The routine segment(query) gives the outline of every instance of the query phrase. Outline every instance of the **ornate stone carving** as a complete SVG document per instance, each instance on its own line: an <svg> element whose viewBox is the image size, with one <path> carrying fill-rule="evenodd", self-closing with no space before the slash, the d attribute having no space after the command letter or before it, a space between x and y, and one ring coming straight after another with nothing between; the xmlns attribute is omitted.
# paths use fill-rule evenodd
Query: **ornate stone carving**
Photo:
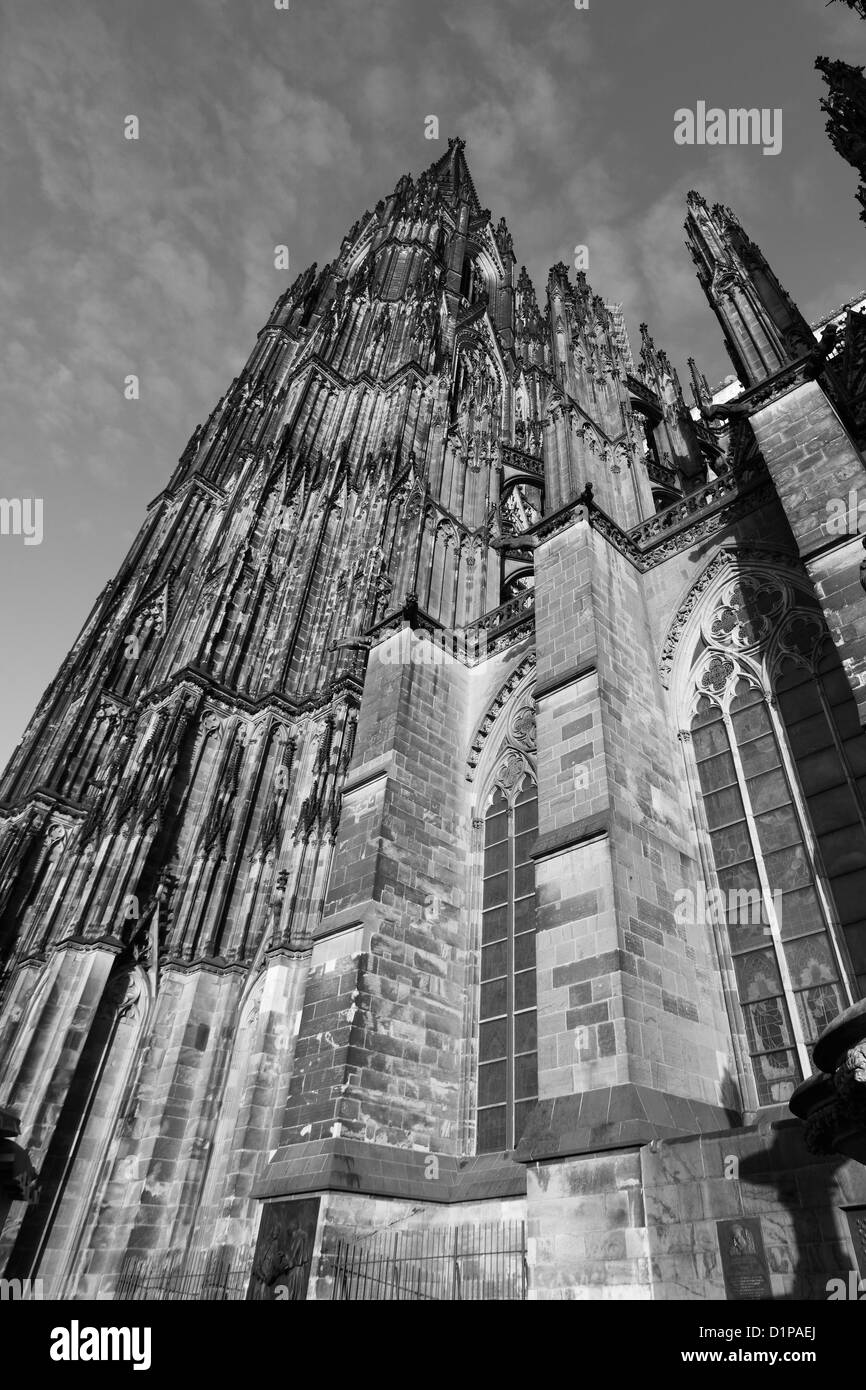
<svg viewBox="0 0 866 1390"><path fill-rule="evenodd" d="M806 1147L815 1154L843 1154L866 1165L866 1002L861 1001L843 1012L824 1031L813 1048L816 1073L798 1087L790 1101L790 1110L805 1123Z"/></svg>
<svg viewBox="0 0 866 1390"><path fill-rule="evenodd" d="M834 1082L840 1101L851 1117L855 1117L866 1126L866 1039L847 1051L834 1076Z"/></svg>
<svg viewBox="0 0 866 1390"><path fill-rule="evenodd" d="M536 713L534 703L530 700L520 706L510 720L509 733L510 740L522 747L534 752L536 745Z"/></svg>
<svg viewBox="0 0 866 1390"><path fill-rule="evenodd" d="M136 1013L141 993L141 979L135 968L118 974L108 983L97 1013L102 1017L110 1018L115 1017L120 1021L132 1013Z"/></svg>
<svg viewBox="0 0 866 1390"><path fill-rule="evenodd" d="M798 610L785 621L779 633L779 644L781 649L811 660L826 636L826 627L817 613L813 614Z"/></svg>
<svg viewBox="0 0 866 1390"><path fill-rule="evenodd" d="M696 682L700 688L717 695L721 694L726 688L736 669L733 661L728 657L714 651L706 663Z"/></svg>
<svg viewBox="0 0 866 1390"><path fill-rule="evenodd" d="M534 669L536 661L535 653L531 653L521 661L506 681L489 707L474 736L470 751L466 776L468 781L472 781L487 738L494 727L499 713L530 670Z"/></svg>
<svg viewBox="0 0 866 1390"><path fill-rule="evenodd" d="M679 607L664 642L658 668L662 684L667 688L680 640L692 615L699 606L703 596L721 572L728 568L737 571L750 565L768 566L802 572L802 567L797 557L785 552L769 551L747 546L734 549L725 546L708 564Z"/></svg>
<svg viewBox="0 0 866 1390"><path fill-rule="evenodd" d="M705 626L705 634L709 643L734 646L737 650L747 651L766 643L781 613L790 600L789 590L777 580L767 575L756 576L740 575L726 586L716 607Z"/></svg>
<svg viewBox="0 0 866 1390"><path fill-rule="evenodd" d="M502 789L507 798L516 792L526 773L529 769L528 765L522 755L516 752L509 752L503 760L498 769L495 780L495 785Z"/></svg>

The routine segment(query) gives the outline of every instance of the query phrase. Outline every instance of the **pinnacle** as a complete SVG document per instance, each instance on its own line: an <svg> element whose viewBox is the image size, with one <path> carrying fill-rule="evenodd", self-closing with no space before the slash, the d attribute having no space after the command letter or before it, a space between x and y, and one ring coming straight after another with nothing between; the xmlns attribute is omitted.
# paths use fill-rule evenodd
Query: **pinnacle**
<svg viewBox="0 0 866 1390"><path fill-rule="evenodd" d="M421 180L427 181L432 179L439 183L445 198L450 197L455 203L462 200L469 200L473 215L479 215L482 210L468 166L465 153L466 141L459 136L449 137L447 151L437 157L420 176Z"/></svg>

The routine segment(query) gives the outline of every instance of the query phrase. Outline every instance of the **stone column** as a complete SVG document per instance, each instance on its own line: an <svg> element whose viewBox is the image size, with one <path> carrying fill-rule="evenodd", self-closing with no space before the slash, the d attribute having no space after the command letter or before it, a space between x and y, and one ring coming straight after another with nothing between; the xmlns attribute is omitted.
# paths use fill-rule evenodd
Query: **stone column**
<svg viewBox="0 0 866 1390"><path fill-rule="evenodd" d="M345 1136L402 1147L454 1152L458 1143L459 1084L466 984L465 847L469 838L467 794L463 758L465 693L470 672L423 635L404 629L373 648L368 665L353 762L343 793L340 827L323 917L316 931L283 1134L283 1143Z"/></svg>
<svg viewBox="0 0 866 1390"><path fill-rule="evenodd" d="M866 722L866 597L863 590L863 537L859 532L866 529L866 472L863 461L830 400L817 381L795 381L790 388L750 414L750 421L807 571L813 582L835 644L842 650L843 663L857 701L861 722Z"/></svg>

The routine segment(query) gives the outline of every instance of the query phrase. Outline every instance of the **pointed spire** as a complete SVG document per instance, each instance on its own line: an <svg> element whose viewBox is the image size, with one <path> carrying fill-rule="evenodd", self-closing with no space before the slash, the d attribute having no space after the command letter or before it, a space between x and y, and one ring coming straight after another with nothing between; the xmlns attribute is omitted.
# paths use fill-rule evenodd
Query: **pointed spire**
<svg viewBox="0 0 866 1390"><path fill-rule="evenodd" d="M663 466L676 471L685 479L694 479L704 476L705 467L699 440L688 408L685 401L679 377L664 350L657 347L646 322L640 325L641 349L637 375L654 394L661 408L662 419L652 426L653 443L658 459Z"/></svg>
<svg viewBox="0 0 866 1390"><path fill-rule="evenodd" d="M698 279L722 326L729 354L744 388L754 386L814 349L814 337L798 308L781 285L759 248L749 239L732 210L719 203L710 209L702 196L694 191L688 193L687 244L697 267Z"/></svg>
<svg viewBox="0 0 866 1390"><path fill-rule="evenodd" d="M711 403L712 399L712 393L705 375L699 371L696 361L693 357L688 357L688 363L692 384L692 390L696 406L698 410Z"/></svg>
<svg viewBox="0 0 866 1390"><path fill-rule="evenodd" d="M524 265L520 271L515 288L516 300L515 308L519 319L525 320L527 324L536 320L540 317L536 291Z"/></svg>
<svg viewBox="0 0 866 1390"><path fill-rule="evenodd" d="M569 268L564 262L557 262L549 269L547 288L548 295L559 295L563 297L571 297L572 288L569 282Z"/></svg>
<svg viewBox="0 0 866 1390"><path fill-rule="evenodd" d="M638 374L653 389L663 394L666 382L675 383L676 389L679 393L679 379L670 362L668 355L663 349L657 348L654 339L650 334L647 324L640 324L641 348Z"/></svg>
<svg viewBox="0 0 866 1390"><path fill-rule="evenodd" d="M647 322L642 322L639 326L641 338L641 346L639 364L639 373L642 379L646 380L654 375L655 359L655 348L654 341L650 335Z"/></svg>
<svg viewBox="0 0 866 1390"><path fill-rule="evenodd" d="M448 139L448 150L430 165L421 178L438 184L440 195L454 211L461 202L468 203L471 217L477 217L483 213L468 166L465 153L465 141L457 136Z"/></svg>
<svg viewBox="0 0 866 1390"><path fill-rule="evenodd" d="M513 239L506 223L505 217L502 215L494 232L494 236L498 248L503 258L510 258L514 261Z"/></svg>
<svg viewBox="0 0 866 1390"><path fill-rule="evenodd" d="M615 302L604 305L610 320L612 341L618 351L626 372L634 372L635 368L627 326L622 303Z"/></svg>

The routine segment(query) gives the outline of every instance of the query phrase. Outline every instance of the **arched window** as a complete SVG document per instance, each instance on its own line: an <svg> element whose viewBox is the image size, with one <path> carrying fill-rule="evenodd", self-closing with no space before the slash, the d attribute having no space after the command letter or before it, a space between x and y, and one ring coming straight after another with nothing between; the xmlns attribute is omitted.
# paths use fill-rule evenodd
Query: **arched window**
<svg viewBox="0 0 866 1390"><path fill-rule="evenodd" d="M500 510L500 517L503 534L520 535L540 520L542 513L542 489L521 482L511 486L501 501Z"/></svg>
<svg viewBox="0 0 866 1390"><path fill-rule="evenodd" d="M813 652L785 658L775 681L775 691L814 833L849 953L859 996L866 994L866 756L866 742L851 689L833 645L828 638L815 642L812 630ZM798 614L781 637L790 646L808 633L819 620L810 620L809 627Z"/></svg>
<svg viewBox="0 0 866 1390"><path fill-rule="evenodd" d="M804 607L809 601L781 580L765 577L728 582L706 623L690 679L690 740L720 898L713 900L725 922L759 1103L780 1103L812 1069L811 1048L820 1032L852 1001L852 961L863 946L864 894L866 890L866 835L855 771L866 770L866 748L851 694L819 613Z"/></svg>
<svg viewBox="0 0 866 1390"><path fill-rule="evenodd" d="M537 836L537 789L528 777L521 777L508 789L498 785L484 821L483 893L480 984L477 1149L478 1153L506 1151L516 1146L538 1094L535 953L535 870L530 851Z"/></svg>
<svg viewBox="0 0 866 1390"><path fill-rule="evenodd" d="M535 586L534 572L529 569L522 569L507 577L503 583L501 593L501 602L505 603L512 599L532 591Z"/></svg>

